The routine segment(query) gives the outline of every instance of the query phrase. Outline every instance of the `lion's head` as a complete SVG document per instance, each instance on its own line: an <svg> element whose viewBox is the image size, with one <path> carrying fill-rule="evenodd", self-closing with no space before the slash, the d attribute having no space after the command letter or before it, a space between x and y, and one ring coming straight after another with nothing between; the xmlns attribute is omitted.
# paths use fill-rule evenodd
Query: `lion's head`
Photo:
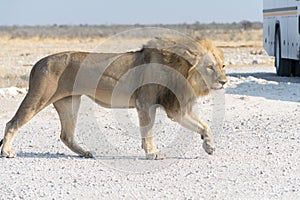
<svg viewBox="0 0 300 200"><path fill-rule="evenodd" d="M200 57L199 62L190 69L188 76L188 80L194 89L197 96L207 95L211 89L215 90L222 89L225 84L226 84L227 80L225 72L224 57L222 50L217 49L215 45L211 41L207 40L202 40L198 42L205 51L205 53Z"/></svg>
<svg viewBox="0 0 300 200"><path fill-rule="evenodd" d="M225 73L224 56L223 52L216 47L210 40L203 39L203 40L196 41L190 38L176 37L167 37L163 38L157 37L144 46L145 49L150 49L148 53L148 57L156 57L155 61L156 63L159 59L159 63L170 66L186 76L187 80L193 91L196 97L201 96L207 95L210 90L222 89L224 85L227 81ZM188 73L186 75L185 71L186 69ZM154 62L153 60L148 62Z"/></svg>

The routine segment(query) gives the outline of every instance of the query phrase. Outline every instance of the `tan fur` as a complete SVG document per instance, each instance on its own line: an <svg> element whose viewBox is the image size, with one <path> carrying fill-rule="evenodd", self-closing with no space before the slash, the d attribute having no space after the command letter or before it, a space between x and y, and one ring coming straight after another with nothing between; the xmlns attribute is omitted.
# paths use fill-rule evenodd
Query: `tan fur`
<svg viewBox="0 0 300 200"><path fill-rule="evenodd" d="M148 159L160 159L159 155L153 142L153 133L152 129L155 116L155 105L159 104L163 106L169 118L179 123L183 126L200 134L204 140L203 147L208 154L212 154L215 150L212 134L208 126L193 113L192 107L197 97L207 95L211 89L221 89L226 82L224 67L224 55L209 40L201 40L199 50L182 49L182 55L172 52L173 48L155 48L145 47L139 51L119 54L72 52L67 52L55 54L42 59L36 63L31 72L29 84L29 91L12 120L7 123L5 131L1 153L5 157L15 157L15 152L11 150L12 142L17 130L48 105L53 104L59 115L61 123L61 140L74 152L83 157L93 157L91 153L81 148L74 140L74 133L81 96L86 95L100 105L108 108L112 107L125 108L136 108L138 113L142 138L142 146ZM137 67L145 65L144 69ZM129 72L134 72L131 76ZM137 84L139 88L134 88ZM120 90L115 89L120 86Z"/></svg>

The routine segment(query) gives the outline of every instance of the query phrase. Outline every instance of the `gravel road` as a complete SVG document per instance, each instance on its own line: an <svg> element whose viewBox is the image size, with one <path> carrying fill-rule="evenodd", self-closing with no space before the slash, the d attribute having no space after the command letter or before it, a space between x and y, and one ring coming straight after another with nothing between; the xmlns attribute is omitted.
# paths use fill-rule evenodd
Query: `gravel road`
<svg viewBox="0 0 300 200"><path fill-rule="evenodd" d="M232 67L227 70L229 81L225 94L221 93L213 94L209 97L199 99L195 109L213 127L217 148L216 153L212 156L207 155L202 148L200 136L182 128L168 119L162 110L158 111L155 127L157 145L166 158L160 161L149 161L144 159L144 154L140 146L139 132L137 125L136 113L132 111L108 110L99 107L84 97L77 128L77 138L80 144L93 151L97 158L91 159L79 158L63 145L59 138L60 125L56 111L51 105L36 116L20 130L14 142L14 148L19 156L14 159L1 158L0 189L0 200L13 199L206 199L300 199L300 78L281 78L275 76L273 67L250 67ZM0 93L0 130L4 130L6 122L12 117L25 94L21 92L7 91Z"/></svg>

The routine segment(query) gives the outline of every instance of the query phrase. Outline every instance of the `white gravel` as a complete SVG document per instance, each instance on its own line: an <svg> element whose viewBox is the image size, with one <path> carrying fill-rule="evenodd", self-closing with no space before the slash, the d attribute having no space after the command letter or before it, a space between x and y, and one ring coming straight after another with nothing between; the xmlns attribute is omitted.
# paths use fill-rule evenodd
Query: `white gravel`
<svg viewBox="0 0 300 200"><path fill-rule="evenodd" d="M218 124L222 127L214 126L217 150L214 156L207 155L202 148L202 143L199 136L184 129L167 119L163 112L159 110L155 126L157 147L165 154L166 159L161 161L150 161L144 160L144 154L141 148L137 124L136 113L132 111L109 110L98 107L84 97L77 128L78 142L95 152L96 159L87 159L79 158L63 145L59 138L59 123L57 115L53 107L49 107L40 113L20 130L14 142L14 149L18 152L18 157L14 159L1 158L0 189L0 199L147 199L290 199L300 199L300 78L285 78L275 77L273 67L234 67L227 69L229 81L225 96L220 94L198 100L197 111L211 124ZM18 89L0 90L0 129L4 130L5 124L14 114L24 96ZM222 98L225 97L225 106L217 105L216 96L222 104ZM216 119L221 119L220 123L216 123ZM223 123L222 114L226 115Z"/></svg>

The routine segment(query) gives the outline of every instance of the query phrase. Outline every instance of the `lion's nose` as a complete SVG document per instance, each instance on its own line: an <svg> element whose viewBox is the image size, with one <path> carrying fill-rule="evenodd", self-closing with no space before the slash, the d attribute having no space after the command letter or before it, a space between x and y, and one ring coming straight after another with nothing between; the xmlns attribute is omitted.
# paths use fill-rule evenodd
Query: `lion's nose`
<svg viewBox="0 0 300 200"><path fill-rule="evenodd" d="M220 80L219 82L222 86L226 84L227 82L227 80Z"/></svg>

